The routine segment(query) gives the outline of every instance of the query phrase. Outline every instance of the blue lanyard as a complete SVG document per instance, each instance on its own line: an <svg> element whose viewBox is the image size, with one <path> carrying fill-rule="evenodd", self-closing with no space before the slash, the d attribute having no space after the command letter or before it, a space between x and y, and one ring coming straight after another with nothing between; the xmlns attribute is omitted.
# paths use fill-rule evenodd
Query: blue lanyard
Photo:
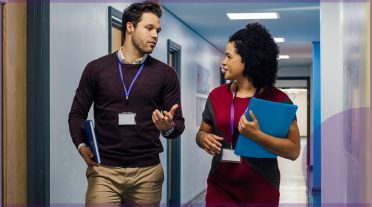
<svg viewBox="0 0 372 207"><path fill-rule="evenodd" d="M122 69L121 63L118 57L118 65L120 73L121 79L125 92L126 102L128 99L129 95L134 83L137 79L143 68L145 64L146 60L142 63L139 70L132 81L130 85L129 90L127 90L126 86L125 86L123 74Z"/></svg>

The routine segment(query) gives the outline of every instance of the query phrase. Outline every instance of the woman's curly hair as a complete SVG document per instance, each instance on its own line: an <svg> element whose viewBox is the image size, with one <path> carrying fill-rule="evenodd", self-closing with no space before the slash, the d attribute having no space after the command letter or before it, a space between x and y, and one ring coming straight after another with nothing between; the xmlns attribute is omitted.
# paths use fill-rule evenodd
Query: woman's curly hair
<svg viewBox="0 0 372 207"><path fill-rule="evenodd" d="M243 75L249 79L253 82L253 86L257 88L261 88L274 85L277 77L277 70L278 65L277 58L279 51L278 47L271 35L266 28L262 25L258 23L249 23L242 29L233 34L229 39L229 42L234 43L235 48L237 53L242 57L242 60L245 66L243 73Z"/></svg>

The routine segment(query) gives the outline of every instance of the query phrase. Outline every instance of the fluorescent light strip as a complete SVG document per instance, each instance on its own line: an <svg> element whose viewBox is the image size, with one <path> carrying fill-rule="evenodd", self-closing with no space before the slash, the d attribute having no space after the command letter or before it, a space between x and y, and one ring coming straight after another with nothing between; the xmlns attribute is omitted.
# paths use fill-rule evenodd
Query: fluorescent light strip
<svg viewBox="0 0 372 207"><path fill-rule="evenodd" d="M278 55L280 56L276 59L289 59L290 58L289 55Z"/></svg>
<svg viewBox="0 0 372 207"><path fill-rule="evenodd" d="M274 37L274 41L278 43L285 42L285 39L280 37Z"/></svg>
<svg viewBox="0 0 372 207"><path fill-rule="evenodd" d="M265 13L226 13L226 14L230 20L235 20L252 19L277 19L279 18L279 14L275 12L269 12Z"/></svg>

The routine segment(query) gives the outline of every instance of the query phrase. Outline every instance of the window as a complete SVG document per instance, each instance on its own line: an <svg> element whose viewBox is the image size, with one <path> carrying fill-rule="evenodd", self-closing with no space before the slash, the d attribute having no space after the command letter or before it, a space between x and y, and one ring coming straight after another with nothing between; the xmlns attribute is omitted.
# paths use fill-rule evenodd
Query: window
<svg viewBox="0 0 372 207"><path fill-rule="evenodd" d="M110 6L108 8L108 15L109 13L108 20L108 27L109 25L108 32L109 36L108 34L109 39L108 44L108 53L112 53L118 50L123 44L124 40L123 38L121 28L122 30L122 22L121 18L123 13L116 9Z"/></svg>

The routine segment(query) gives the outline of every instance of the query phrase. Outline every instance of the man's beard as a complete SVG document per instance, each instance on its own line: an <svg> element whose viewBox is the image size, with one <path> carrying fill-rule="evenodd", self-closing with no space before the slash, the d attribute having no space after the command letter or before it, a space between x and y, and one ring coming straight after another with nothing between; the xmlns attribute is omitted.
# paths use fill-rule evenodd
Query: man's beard
<svg viewBox="0 0 372 207"><path fill-rule="evenodd" d="M153 52L153 48L150 48L150 50L146 50L146 49L141 47L139 43L140 42L135 39L137 38L133 38L132 41L133 46L137 49L137 51L141 53L143 55L147 54L151 54Z"/></svg>

